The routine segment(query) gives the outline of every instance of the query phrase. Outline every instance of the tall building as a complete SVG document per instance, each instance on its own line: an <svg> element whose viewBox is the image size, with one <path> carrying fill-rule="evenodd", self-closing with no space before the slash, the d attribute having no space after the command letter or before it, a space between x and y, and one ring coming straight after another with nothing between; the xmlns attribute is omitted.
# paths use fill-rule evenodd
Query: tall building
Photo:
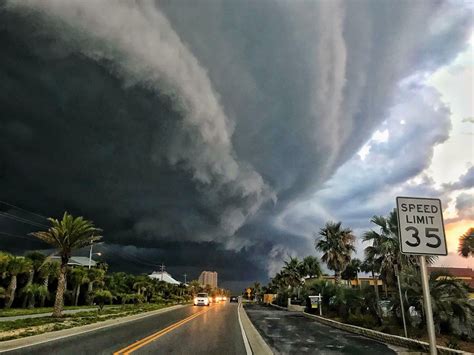
<svg viewBox="0 0 474 355"><path fill-rule="evenodd" d="M217 288L218 283L217 282L218 275L217 272L213 271L204 271L200 274L199 279L199 283L204 286L207 285L209 285L214 288Z"/></svg>

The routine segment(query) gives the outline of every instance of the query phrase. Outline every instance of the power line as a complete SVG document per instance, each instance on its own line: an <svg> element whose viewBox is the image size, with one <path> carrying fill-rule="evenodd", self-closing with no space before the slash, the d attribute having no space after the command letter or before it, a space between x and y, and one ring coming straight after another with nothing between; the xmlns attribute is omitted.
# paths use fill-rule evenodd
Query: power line
<svg viewBox="0 0 474 355"><path fill-rule="evenodd" d="M39 239L36 238L32 236L27 236L29 235L22 236L0 231L0 234L12 237L26 239L30 241L36 241L44 243L44 242Z"/></svg>
<svg viewBox="0 0 474 355"><path fill-rule="evenodd" d="M33 212L30 211L12 204L7 202L3 201L0 200L0 203L8 206L11 207L15 208L24 212L26 212L41 218L43 219L47 219L48 218L44 216L37 213Z"/></svg>
<svg viewBox="0 0 474 355"><path fill-rule="evenodd" d="M139 259L131 254L127 252L122 250L118 251L112 250L111 248L104 245L104 247L110 251L111 253L116 255L130 262L132 262L144 265L150 267L150 266L155 268L160 266L158 264L154 264L150 262L143 261Z"/></svg>
<svg viewBox="0 0 474 355"><path fill-rule="evenodd" d="M0 216L11 219L16 221L38 227L42 227L49 228L49 226L39 223L20 217L4 212L0 212Z"/></svg>

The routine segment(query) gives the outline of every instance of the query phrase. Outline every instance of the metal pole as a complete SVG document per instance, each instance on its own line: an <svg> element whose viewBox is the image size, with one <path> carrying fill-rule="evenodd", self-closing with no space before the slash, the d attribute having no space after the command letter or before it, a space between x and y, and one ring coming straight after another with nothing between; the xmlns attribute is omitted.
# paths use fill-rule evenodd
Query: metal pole
<svg viewBox="0 0 474 355"><path fill-rule="evenodd" d="M430 346L430 355L436 355L437 353L436 342L436 338L433 318L431 300L427 270L425 256L421 255L419 258L420 262L422 283L425 308L426 320Z"/></svg>
<svg viewBox="0 0 474 355"><path fill-rule="evenodd" d="M401 310L403 322L404 330L405 337L408 338L406 323L404 307L402 295L400 280L399 274L397 269L397 278L399 294Z"/></svg>
<svg viewBox="0 0 474 355"><path fill-rule="evenodd" d="M89 262L88 269L91 269L91 267L92 253L93 245L91 241L90 251L89 258Z"/></svg>
<svg viewBox="0 0 474 355"><path fill-rule="evenodd" d="M322 297L320 293L319 294L319 311L321 317L322 315Z"/></svg>

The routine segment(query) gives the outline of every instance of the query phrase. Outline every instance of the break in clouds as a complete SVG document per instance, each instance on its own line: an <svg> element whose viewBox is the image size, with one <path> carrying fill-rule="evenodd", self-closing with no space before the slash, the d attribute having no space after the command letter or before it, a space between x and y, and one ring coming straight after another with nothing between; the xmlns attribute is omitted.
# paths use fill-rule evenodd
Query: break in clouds
<svg viewBox="0 0 474 355"><path fill-rule="evenodd" d="M469 11L449 2L378 2L202 1L196 3L169 1L4 1L0 2L0 198L46 216L56 216L67 210L94 220L105 232L104 252L113 267L148 271L164 260L170 271L199 273L204 267L215 267L226 281L260 278L272 273L287 255L307 254L312 248L311 234L333 213L326 208L341 210L355 226L375 213L385 213L393 207L390 200L375 199L360 207L368 189L382 195L392 186L403 184L428 166L435 146L450 137L449 107L443 106L436 92L417 80L417 74L428 73L448 63L462 50L471 27ZM388 146L372 143L369 155L374 165L358 166L358 152L382 124L389 126L393 138ZM23 240L3 238L1 248L20 251L37 244ZM1 219L0 228L11 233L25 233L35 227ZM426 131L416 150L409 148L420 129ZM394 127L403 115L404 127ZM368 181L357 178L358 174L371 177ZM405 151L396 149L405 143Z"/></svg>

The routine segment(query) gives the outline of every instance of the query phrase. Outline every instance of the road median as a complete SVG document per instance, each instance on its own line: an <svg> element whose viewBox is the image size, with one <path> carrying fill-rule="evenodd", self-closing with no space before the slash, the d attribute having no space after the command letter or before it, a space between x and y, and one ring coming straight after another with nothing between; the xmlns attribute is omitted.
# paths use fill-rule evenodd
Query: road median
<svg viewBox="0 0 474 355"><path fill-rule="evenodd" d="M253 354L256 355L268 355L273 354L271 349L257 330L250 320L243 306L239 304L238 310L243 328Z"/></svg>

